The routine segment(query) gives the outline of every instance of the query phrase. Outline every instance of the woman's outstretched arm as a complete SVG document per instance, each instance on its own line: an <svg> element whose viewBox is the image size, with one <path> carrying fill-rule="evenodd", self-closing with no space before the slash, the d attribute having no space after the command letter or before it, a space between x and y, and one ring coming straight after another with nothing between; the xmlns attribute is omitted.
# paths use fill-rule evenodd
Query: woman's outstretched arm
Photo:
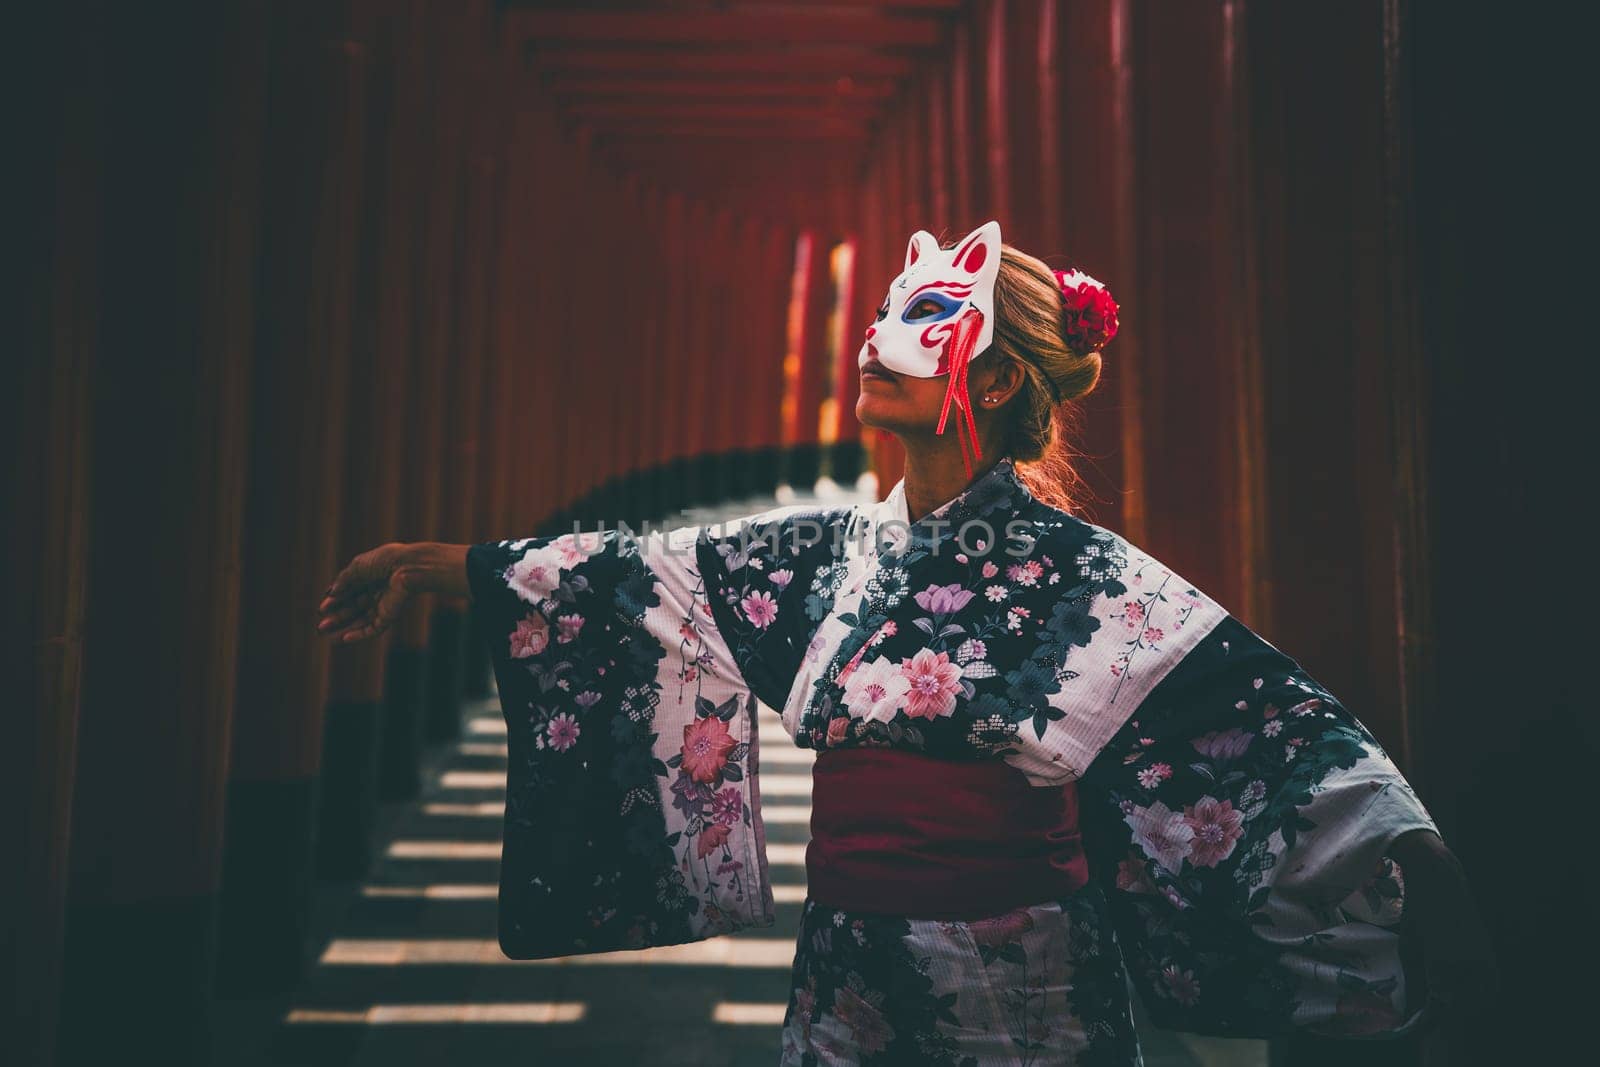
<svg viewBox="0 0 1600 1067"><path fill-rule="evenodd" d="M341 643L361 640L382 633L394 620L407 599L413 594L430 593L462 597L470 596L465 563L468 545L433 542L395 543L381 545L352 559L336 577L319 605L318 631Z"/></svg>

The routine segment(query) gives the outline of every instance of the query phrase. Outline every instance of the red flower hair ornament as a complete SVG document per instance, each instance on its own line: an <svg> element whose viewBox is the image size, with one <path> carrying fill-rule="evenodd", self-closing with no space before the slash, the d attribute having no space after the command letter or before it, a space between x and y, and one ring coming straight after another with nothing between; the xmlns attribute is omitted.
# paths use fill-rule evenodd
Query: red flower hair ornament
<svg viewBox="0 0 1600 1067"><path fill-rule="evenodd" d="M1074 268L1068 271L1052 270L1061 292L1063 307L1063 336L1069 348L1080 357L1101 349L1116 335L1118 328L1118 306L1102 282Z"/></svg>

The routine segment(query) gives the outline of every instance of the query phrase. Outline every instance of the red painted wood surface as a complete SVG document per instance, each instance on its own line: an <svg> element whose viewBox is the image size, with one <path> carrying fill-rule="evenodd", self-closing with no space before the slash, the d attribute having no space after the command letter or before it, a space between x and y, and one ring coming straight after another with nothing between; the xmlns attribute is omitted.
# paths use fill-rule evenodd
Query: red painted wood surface
<svg viewBox="0 0 1600 1067"><path fill-rule="evenodd" d="M335 555L345 493L343 419L350 406L350 356L361 234L361 196L365 180L369 56L365 42L352 38L337 18L284 20L283 74L272 86L262 210L286 221L263 234L256 320L257 356L251 385L252 415L242 563L239 673L230 772L233 781L271 781L314 777L320 764L330 644L308 625L330 576L343 561Z"/></svg>

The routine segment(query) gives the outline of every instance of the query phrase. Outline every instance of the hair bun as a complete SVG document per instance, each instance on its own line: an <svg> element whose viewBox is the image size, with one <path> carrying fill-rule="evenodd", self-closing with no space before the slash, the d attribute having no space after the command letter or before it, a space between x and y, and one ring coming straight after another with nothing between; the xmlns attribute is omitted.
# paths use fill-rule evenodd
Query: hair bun
<svg viewBox="0 0 1600 1067"><path fill-rule="evenodd" d="M1052 270L1061 293L1063 306L1062 334L1068 346L1080 357L1101 349L1116 335L1118 328L1118 306L1103 283L1074 268L1068 271Z"/></svg>

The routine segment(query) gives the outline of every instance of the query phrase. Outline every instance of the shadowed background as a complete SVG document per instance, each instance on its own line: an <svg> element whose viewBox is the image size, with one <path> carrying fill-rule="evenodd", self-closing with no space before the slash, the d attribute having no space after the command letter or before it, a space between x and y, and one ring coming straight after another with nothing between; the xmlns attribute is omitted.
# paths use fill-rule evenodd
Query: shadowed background
<svg viewBox="0 0 1600 1067"><path fill-rule="evenodd" d="M1543 963L1562 915L1534 894L1572 894L1578 863L1559 836L1564 797L1594 729L1570 721L1584 589L1557 544L1578 422L1555 376L1513 372L1560 278L1512 279L1540 204L1530 31L1457 4L1409 0L1292 4L1255 0L1027 0L512 2L188 2L35 6L14 27L12 254L26 270L7 295L6 652L5 798L12 817L9 1062L84 1063L115 1047L174 1064L207 1062L219 1003L292 995L385 845L397 811L413 811L489 691L485 656L459 602L424 598L384 640L333 652L312 630L319 594L347 557L386 540L472 541L689 514L842 486L884 493L901 473L897 446L854 423L855 351L915 228L952 238L996 217L1009 244L1102 278L1122 305L1122 329L1079 419L1086 516L1152 551L1301 663L1371 727L1409 775L1471 873L1508 976L1504 1017L1484 1020L1485 1063L1539 1041L1564 987ZM1275 1049L1275 1062L1311 1065L1342 1054ZM1443 1051L1387 1050L1399 1062L1451 1063ZM1519 84L1487 73L1512 56Z"/></svg>

